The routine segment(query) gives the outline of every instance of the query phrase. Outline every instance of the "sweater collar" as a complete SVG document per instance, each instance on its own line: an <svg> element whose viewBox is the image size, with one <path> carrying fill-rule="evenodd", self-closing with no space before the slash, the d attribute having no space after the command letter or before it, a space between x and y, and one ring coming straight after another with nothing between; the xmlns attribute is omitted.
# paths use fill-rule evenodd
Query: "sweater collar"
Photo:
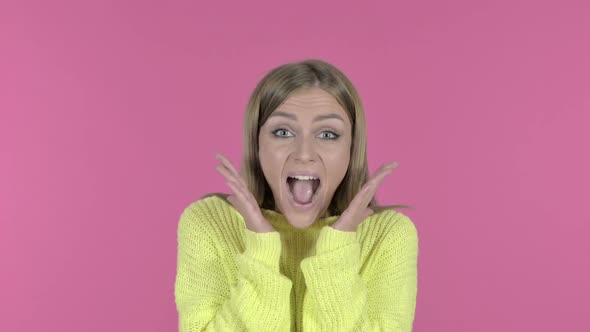
<svg viewBox="0 0 590 332"><path fill-rule="evenodd" d="M304 229L300 229L295 227L291 225L285 215L276 211L268 209L261 208L261 212L263 215L271 224L277 231L302 232L317 230L318 231L325 226L333 224L339 217L338 215L321 218L317 219L312 225Z"/></svg>

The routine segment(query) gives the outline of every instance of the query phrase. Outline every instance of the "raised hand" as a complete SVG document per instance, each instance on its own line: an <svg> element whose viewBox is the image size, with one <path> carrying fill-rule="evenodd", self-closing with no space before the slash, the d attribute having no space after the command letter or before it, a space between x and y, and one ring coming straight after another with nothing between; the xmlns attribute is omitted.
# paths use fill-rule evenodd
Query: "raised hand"
<svg viewBox="0 0 590 332"><path fill-rule="evenodd" d="M242 177L236 170L230 161L221 154L217 154L216 157L222 164L216 166L216 168L225 178L228 185L234 193L227 197L227 199L244 218L247 228L252 231L262 233L275 231L271 224L264 218L254 197L248 189L244 179Z"/></svg>
<svg viewBox="0 0 590 332"><path fill-rule="evenodd" d="M357 226L373 212L368 206L369 202L372 200L379 186L386 176L390 174L398 165L397 161L382 165L376 172L375 172L356 195L346 210L341 215L337 221L328 227L332 227L339 230L352 232L356 231Z"/></svg>

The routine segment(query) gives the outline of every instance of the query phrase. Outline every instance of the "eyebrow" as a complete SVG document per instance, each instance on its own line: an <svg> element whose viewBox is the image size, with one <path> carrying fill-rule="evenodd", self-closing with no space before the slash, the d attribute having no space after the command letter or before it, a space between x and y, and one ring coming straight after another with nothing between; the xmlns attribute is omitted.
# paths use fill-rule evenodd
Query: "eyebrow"
<svg viewBox="0 0 590 332"><path fill-rule="evenodd" d="M332 118L340 120L344 123L344 119L338 114L334 113L329 113L331 114L324 114L318 115L314 117L313 122L315 122L327 119L332 119ZM297 116L295 114L289 113L282 111L273 111L269 117L278 116L285 117L293 120L297 120Z"/></svg>

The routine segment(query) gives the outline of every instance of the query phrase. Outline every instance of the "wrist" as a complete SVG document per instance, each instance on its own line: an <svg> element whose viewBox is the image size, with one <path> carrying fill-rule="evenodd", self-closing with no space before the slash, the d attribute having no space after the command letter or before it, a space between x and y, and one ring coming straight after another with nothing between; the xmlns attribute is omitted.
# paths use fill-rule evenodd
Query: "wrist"
<svg viewBox="0 0 590 332"><path fill-rule="evenodd" d="M264 222L258 223L253 225L247 224L247 227L250 231L258 233L265 233L277 231L271 226L273 225L269 224L266 220Z"/></svg>
<svg viewBox="0 0 590 332"><path fill-rule="evenodd" d="M337 222L327 227L331 227L334 229L345 232L356 232L356 226L353 226L344 224L340 224Z"/></svg>

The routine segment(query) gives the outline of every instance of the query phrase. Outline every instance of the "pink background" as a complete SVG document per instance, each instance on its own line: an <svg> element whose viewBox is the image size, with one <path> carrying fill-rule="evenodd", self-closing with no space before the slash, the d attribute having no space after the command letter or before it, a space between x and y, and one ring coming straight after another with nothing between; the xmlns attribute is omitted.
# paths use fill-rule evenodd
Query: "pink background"
<svg viewBox="0 0 590 332"><path fill-rule="evenodd" d="M339 67L358 87L367 112L370 170L391 159L401 164L377 192L381 202L413 205L415 209L406 211L420 231L419 284L414 331L587 331L589 289L589 195L590 7L587 1L424 1L353 4L302 1L283 3L163 1L3 1L0 5L0 331L173 331L177 329L174 289L178 218L185 207L208 192L230 190L215 169L215 152L224 153L236 164L241 156L242 117L251 90L268 70L283 63L308 58L321 58Z"/></svg>

